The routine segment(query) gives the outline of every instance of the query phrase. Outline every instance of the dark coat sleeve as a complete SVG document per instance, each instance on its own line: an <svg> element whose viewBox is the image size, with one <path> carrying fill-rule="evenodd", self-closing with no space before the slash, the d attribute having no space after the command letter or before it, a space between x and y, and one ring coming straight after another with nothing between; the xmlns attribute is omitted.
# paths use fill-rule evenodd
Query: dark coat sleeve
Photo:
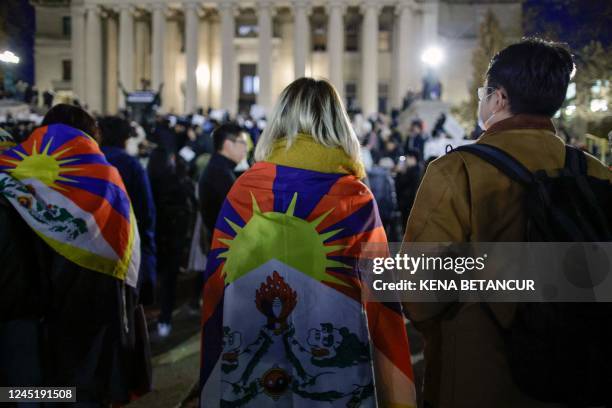
<svg viewBox="0 0 612 408"><path fill-rule="evenodd" d="M219 213L224 202L235 180L235 175L231 171L210 166L205 170L199 183L199 189L200 209L204 224L212 236Z"/></svg>
<svg viewBox="0 0 612 408"><path fill-rule="evenodd" d="M156 253L155 230L156 210L150 183L148 176L145 171L139 163L135 162L132 170L133 178L130 188L130 194L135 216L137 220L141 243L141 264L139 278L139 287L142 280L154 282L156 270Z"/></svg>

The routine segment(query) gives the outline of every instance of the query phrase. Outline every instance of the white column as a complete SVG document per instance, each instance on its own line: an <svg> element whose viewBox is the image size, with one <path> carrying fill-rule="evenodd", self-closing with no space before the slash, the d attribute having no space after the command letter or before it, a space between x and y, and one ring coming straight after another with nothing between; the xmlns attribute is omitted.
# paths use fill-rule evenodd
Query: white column
<svg viewBox="0 0 612 408"><path fill-rule="evenodd" d="M72 62L72 89L75 98L83 102L86 96L85 91L85 32L86 28L85 19L85 10L82 6L78 6L73 3L71 10L72 31L71 40Z"/></svg>
<svg viewBox="0 0 612 408"><path fill-rule="evenodd" d="M198 56L198 67L196 72L198 83L198 95L197 100L202 107L206 109L210 104L209 92L210 86L210 40L211 36L210 31L210 24L206 12L203 12L200 21L198 33L199 37L198 45L199 49Z"/></svg>
<svg viewBox="0 0 612 408"><path fill-rule="evenodd" d="M378 111L378 24L379 4L372 2L366 2L361 5L362 11L364 15L362 25L361 80L361 108L364 115L368 116Z"/></svg>
<svg viewBox="0 0 612 408"><path fill-rule="evenodd" d="M135 30L134 28L135 34L134 33L135 41L135 52L134 75L134 89L142 89L142 80L150 77L147 73L147 64L149 45L149 32L146 21L144 20L142 15L139 15L134 22Z"/></svg>
<svg viewBox="0 0 612 408"><path fill-rule="evenodd" d="M234 14L235 10L234 2L223 2L219 4L219 10L221 17L221 108L228 110L231 116L235 114L237 106L237 102L235 99L235 52L234 48L235 26Z"/></svg>
<svg viewBox="0 0 612 408"><path fill-rule="evenodd" d="M199 29L198 2L194 1L188 1L184 3L185 25L185 45L186 63L185 114L194 113L197 107L197 94L198 88L196 72L198 63L199 47L198 43Z"/></svg>
<svg viewBox="0 0 612 408"><path fill-rule="evenodd" d="M395 34L393 50L395 54L393 60L395 65L393 68L394 78L392 78L392 91L393 99L391 102L393 108L401 108L403 99L409 89L412 88L416 90L418 79L415 69L410 66L421 62L415 57L416 51L412 50L410 35L412 31L413 21L413 15L412 2L404 0L398 3L395 8L394 33Z"/></svg>
<svg viewBox="0 0 612 408"><path fill-rule="evenodd" d="M117 113L119 107L118 70L118 22L113 16L109 16L106 20L107 43L106 46L106 64L107 68L106 73L106 99L105 108L106 113L113 114Z"/></svg>
<svg viewBox="0 0 612 408"><path fill-rule="evenodd" d="M270 113L272 106L272 27L273 5L270 1L264 1L258 4L257 13L258 11L258 33L259 37L258 50L258 63L259 91L257 98L257 104L265 108L266 113Z"/></svg>
<svg viewBox="0 0 612 408"><path fill-rule="evenodd" d="M329 79L336 88L340 95L344 96L343 66L344 52L344 21L343 16L345 12L346 8L345 4L341 1L329 1L327 8L329 17L328 20L328 38L327 51L329 67Z"/></svg>
<svg viewBox="0 0 612 408"><path fill-rule="evenodd" d="M308 1L301 0L297 0L292 3L294 15L294 75L295 79L305 76L306 72L306 60L309 52L310 40L310 34L308 16L310 6Z"/></svg>
<svg viewBox="0 0 612 408"><path fill-rule="evenodd" d="M438 44L438 27L439 5L439 0L434 0L426 3L422 3L423 11L423 44L424 48Z"/></svg>
<svg viewBox="0 0 612 408"><path fill-rule="evenodd" d="M86 100L90 112L102 113L102 86L103 82L102 73L102 32L100 11L96 5L86 5L86 12L87 16L86 31Z"/></svg>
<svg viewBox="0 0 612 408"><path fill-rule="evenodd" d="M166 23L166 18L165 14L166 6L160 3L152 4L152 86L153 90L158 91L160 86L164 81L164 54L165 42L164 42Z"/></svg>
<svg viewBox="0 0 612 408"><path fill-rule="evenodd" d="M135 58L134 49L134 32L133 9L130 4L121 4L119 7L119 79L120 83L125 90L129 92L134 91L134 62ZM123 93L121 93L120 100L120 106L125 108L125 103Z"/></svg>

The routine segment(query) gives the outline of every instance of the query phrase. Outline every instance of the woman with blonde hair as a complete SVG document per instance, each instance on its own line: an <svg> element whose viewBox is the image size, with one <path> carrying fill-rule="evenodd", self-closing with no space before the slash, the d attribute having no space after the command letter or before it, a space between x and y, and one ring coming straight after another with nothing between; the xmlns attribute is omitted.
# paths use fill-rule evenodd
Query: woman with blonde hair
<svg viewBox="0 0 612 408"><path fill-rule="evenodd" d="M365 301L363 275L357 266L363 243L373 242L386 244L386 238L372 194L360 180L365 176L359 153L359 144L337 92L328 81L301 77L283 91L256 148L255 157L258 162L238 179L229 193L216 224L205 277L202 324L201 407L346 407L411 407L416 405L410 354L404 323L398 305Z"/></svg>

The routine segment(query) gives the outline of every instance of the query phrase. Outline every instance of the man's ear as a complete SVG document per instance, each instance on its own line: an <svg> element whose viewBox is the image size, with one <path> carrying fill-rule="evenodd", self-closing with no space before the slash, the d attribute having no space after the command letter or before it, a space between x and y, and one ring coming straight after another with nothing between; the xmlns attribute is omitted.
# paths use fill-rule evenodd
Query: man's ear
<svg viewBox="0 0 612 408"><path fill-rule="evenodd" d="M504 87L500 86L498 90L500 97L498 102L501 110L510 108L509 107L509 101L507 92Z"/></svg>
<svg viewBox="0 0 612 408"><path fill-rule="evenodd" d="M222 148L221 151L227 151L228 148L231 148L227 145L230 143L232 143L230 139L228 138L226 138L223 142Z"/></svg>

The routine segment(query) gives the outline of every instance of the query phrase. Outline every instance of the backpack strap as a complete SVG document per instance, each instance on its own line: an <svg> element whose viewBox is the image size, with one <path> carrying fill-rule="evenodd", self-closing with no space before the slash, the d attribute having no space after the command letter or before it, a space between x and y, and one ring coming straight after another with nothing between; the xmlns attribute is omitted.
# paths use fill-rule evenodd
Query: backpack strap
<svg viewBox="0 0 612 408"><path fill-rule="evenodd" d="M507 153L501 149L490 145L478 143L473 144L465 145L453 149L453 151L468 152L477 156L489 163L497 168L513 180L521 184L526 185L533 183L533 175L525 166Z"/></svg>
<svg viewBox="0 0 612 408"><path fill-rule="evenodd" d="M608 218L604 212L596 196L588 182L587 164L585 152L573 146L566 145L565 171L575 176L576 184L580 192L587 202L590 207L592 216L596 219L596 222L603 232L604 236L611 236L612 234L608 227ZM591 237L597 237L594 231Z"/></svg>
<svg viewBox="0 0 612 408"><path fill-rule="evenodd" d="M566 155L565 160L565 168L569 170L574 174L579 175L587 175L587 166L586 159L584 153L580 150L570 145L566 145L565 148Z"/></svg>

